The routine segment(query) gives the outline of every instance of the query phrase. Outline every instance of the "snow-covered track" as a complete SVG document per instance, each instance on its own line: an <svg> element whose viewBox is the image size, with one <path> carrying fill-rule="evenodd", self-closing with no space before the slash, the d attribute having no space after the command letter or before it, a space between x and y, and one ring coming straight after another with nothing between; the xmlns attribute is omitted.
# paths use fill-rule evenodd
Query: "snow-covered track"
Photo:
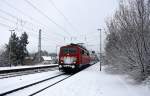
<svg viewBox="0 0 150 96"><path fill-rule="evenodd" d="M63 81L72 76L73 75L68 75L70 76L67 76L60 80L56 82L51 84L52 85L47 86L44 88L42 88L42 89L35 92L29 95L29 96L33 96L49 88Z"/></svg>
<svg viewBox="0 0 150 96"><path fill-rule="evenodd" d="M13 72L17 72L26 70L30 70L42 68L56 67L59 65L38 65L36 66L29 66L15 67L11 67L4 69L6 68L1 68L0 70L0 74L10 73Z"/></svg>
<svg viewBox="0 0 150 96"><path fill-rule="evenodd" d="M36 85L38 86L39 85L42 83L46 82L50 80L52 80L61 76L62 76L66 75L63 73L52 77L50 77L46 79L35 82L31 84L26 85L15 89L10 90L6 92L0 93L0 96L3 96L15 93L16 92L21 91L25 89L27 89ZM66 76L56 82L51 84L51 85L45 87L35 92L30 95L31 96L40 92L45 89L50 87L66 79L72 75L67 75L69 76ZM20 94L20 96L21 96L21 95ZM28 94L28 96L29 96L29 95Z"/></svg>
<svg viewBox="0 0 150 96"><path fill-rule="evenodd" d="M4 70L0 70L0 79L8 78L13 77L25 75L38 73L45 72L49 71L58 70L57 67L57 65L52 65L54 66L47 66L33 67L24 68L18 69L14 69Z"/></svg>

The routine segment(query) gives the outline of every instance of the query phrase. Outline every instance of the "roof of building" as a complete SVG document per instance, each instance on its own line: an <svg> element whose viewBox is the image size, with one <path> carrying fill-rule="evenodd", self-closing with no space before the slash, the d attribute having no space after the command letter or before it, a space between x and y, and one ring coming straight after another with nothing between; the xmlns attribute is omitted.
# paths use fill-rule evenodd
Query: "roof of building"
<svg viewBox="0 0 150 96"><path fill-rule="evenodd" d="M47 60L51 60L53 59L49 56L42 56L42 57L45 61Z"/></svg>

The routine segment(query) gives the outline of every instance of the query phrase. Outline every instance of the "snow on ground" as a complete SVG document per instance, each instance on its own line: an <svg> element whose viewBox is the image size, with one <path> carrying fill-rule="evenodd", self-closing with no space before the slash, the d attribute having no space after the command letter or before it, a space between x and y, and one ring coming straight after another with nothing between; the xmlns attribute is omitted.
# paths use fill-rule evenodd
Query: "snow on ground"
<svg viewBox="0 0 150 96"><path fill-rule="evenodd" d="M54 78L45 82L43 82L37 85L32 86L28 88L26 88L22 90L20 90L16 92L12 93L8 95L5 96L29 96L34 93L48 86L49 85L54 84L54 83L59 81L67 77L67 75L62 75L56 78Z"/></svg>
<svg viewBox="0 0 150 96"><path fill-rule="evenodd" d="M58 84L45 90L35 96L150 96L150 91L147 87L140 85L134 85L126 81L130 81L131 80L126 80L126 78L124 78L124 76L108 74L103 69L101 73L99 70L99 66L98 63L85 70L76 74L68 79L64 80L66 81L61 82Z"/></svg>
<svg viewBox="0 0 150 96"><path fill-rule="evenodd" d="M150 89L149 89L145 86L141 85L137 85L130 82L133 81L124 77L126 76L115 75L109 74L104 71L104 66L102 72L99 71L99 65L98 63L84 70L65 80L45 90L38 94L36 95L39 96L150 96ZM48 78L52 76L62 73L57 70L58 71L53 71L40 73L27 75L9 78L4 79L0 79L0 93L7 91L13 88L15 88L32 83L43 79ZM40 86L35 87L35 89L31 88L30 93L34 92L37 88L37 90L42 87ZM41 85L43 86L47 85L48 86L50 82L48 82ZM18 96L19 95L13 94L12 95L14 96ZM20 90L20 96L22 93L21 92ZM24 94L24 96L28 95L26 94Z"/></svg>
<svg viewBox="0 0 150 96"><path fill-rule="evenodd" d="M0 67L0 71L2 70L6 70L19 69L29 68L33 67L31 68L38 67L50 66L59 65L57 64L36 64L38 65L34 65L26 66L28 65L24 66L18 66L6 67Z"/></svg>
<svg viewBox="0 0 150 96"><path fill-rule="evenodd" d="M52 71L39 73L27 75L20 76L8 78L2 79L0 79L0 93L1 93L14 89L19 88L19 87L34 83L35 82L46 79L47 78L49 78L55 76L59 74L63 74L57 70L56 71Z"/></svg>

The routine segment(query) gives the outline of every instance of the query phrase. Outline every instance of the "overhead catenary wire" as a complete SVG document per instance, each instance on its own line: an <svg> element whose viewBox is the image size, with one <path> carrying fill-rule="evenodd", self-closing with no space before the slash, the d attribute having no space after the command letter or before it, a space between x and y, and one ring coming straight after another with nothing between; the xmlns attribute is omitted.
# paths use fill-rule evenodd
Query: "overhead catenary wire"
<svg viewBox="0 0 150 96"><path fill-rule="evenodd" d="M12 27L6 24L0 23L0 27L1 26L8 28L10 28ZM55 43L53 41L50 42L53 42L52 44L55 44L54 46L58 45L59 44L63 44L59 42L54 41L57 42ZM43 37L41 38L46 39L48 38L43 38ZM50 46L49 43L48 46ZM51 46L52 46L53 45L51 45Z"/></svg>
<svg viewBox="0 0 150 96"><path fill-rule="evenodd" d="M53 47L53 46L56 46L62 44L63 43L53 40L49 42L53 42L49 44L47 44L42 46L52 46ZM6 24L0 23L0 26L7 27L7 28L10 28L12 26L6 25ZM47 38L42 36L43 39L50 40L50 38ZM96 44L94 46L97 46ZM56 42L56 43L53 43ZM49 45L52 44L52 45ZM37 34L37 35L39 35ZM54 45L54 44L56 44ZM34 33L35 34L35 33ZM36 38L36 37L35 37ZM93 46L93 45L92 46Z"/></svg>
<svg viewBox="0 0 150 96"><path fill-rule="evenodd" d="M62 43L60 39L60 42L56 40L51 40L51 38L48 38L44 37L48 35L47 34L42 34L45 35L41 37L47 40L49 40L49 42L53 42ZM11 28L12 27L8 25L3 23L0 23L0 26L7 27L7 28ZM32 32L33 34L38 36L38 33L37 35L34 31ZM31 32L33 30L27 30ZM23 30L24 32L26 31L24 30ZM20 30L22 29L17 29Z"/></svg>
<svg viewBox="0 0 150 96"><path fill-rule="evenodd" d="M0 18L4 20L6 20L12 22L17 22L6 17L0 15Z"/></svg>
<svg viewBox="0 0 150 96"><path fill-rule="evenodd" d="M1 12L17 20L24 21L22 22L27 22L27 21L23 20L20 18L11 14L11 13L5 11L1 9L0 8L0 12ZM28 23L29 24L34 25L32 23L28 21Z"/></svg>
<svg viewBox="0 0 150 96"><path fill-rule="evenodd" d="M1 9L0 8L0 12L1 12L11 17L16 19L18 22L18 20L26 22L25 20L20 19L17 17ZM14 23L15 25L16 21L11 20L8 18L1 16L0 17L1 18L10 22ZM33 30L33 29L26 26L25 29L29 30L30 31L37 32ZM47 37L49 35L45 33ZM25 31L25 30L24 29L24 31ZM61 37L62 37L62 36L61 35ZM60 39L60 41L61 41L61 40Z"/></svg>
<svg viewBox="0 0 150 96"><path fill-rule="evenodd" d="M17 26L18 24L18 20L16 21L10 19L6 17L0 16L1 19L8 21L12 23L14 23L14 27L16 23ZM29 28L26 27L26 29L29 29ZM30 30L31 30L32 29L30 29Z"/></svg>
<svg viewBox="0 0 150 96"><path fill-rule="evenodd" d="M0 9L0 12L4 13L5 14L11 17L16 19L16 20L20 20L21 21L22 20L23 22L27 22L27 21L23 20L21 18L17 17L8 12L7 12L1 9ZM64 35L59 34L59 35L56 36L62 36L63 37ZM28 21L29 24L34 25L35 25ZM3 19L7 19L3 17ZM11 20L11 22L13 21ZM16 8L15 8L16 9ZM8 18L7 18L8 19ZM10 20L10 19L9 19Z"/></svg>
<svg viewBox="0 0 150 96"><path fill-rule="evenodd" d="M61 12L62 11L57 8L57 6L54 4L54 2L52 1L57 10L59 10L59 13L61 13L64 18L66 18L65 20L67 21L67 20L69 21L68 18L63 14L63 12ZM25 14L28 15L28 14L26 14L26 13L24 14L24 12L22 10L19 9L21 14L21 13L25 15ZM18 8L14 7L15 10L17 10ZM8 3L7 0L4 0L5 1ZM24 22L27 22L23 20ZM12 6L10 6L11 8ZM18 16L17 18L19 18ZM20 18L19 20L21 20ZM91 35L93 35L92 33ZM51 1L51 0L48 0ZM69 24L69 22L68 23ZM2 0L3 1L3 0ZM29 0L28 0L29 1ZM10 5L10 4L9 4ZM34 5L35 6L35 5ZM19 12L19 11L18 11ZM44 13L44 12L43 13ZM14 17L14 16L13 16ZM30 18L30 17L29 17ZM32 17L31 18L32 18ZM71 24L72 25L72 24ZM46 27L47 28L47 27ZM48 34L47 34L48 35ZM64 37L63 37L64 38ZM68 40L69 40L69 39Z"/></svg>
<svg viewBox="0 0 150 96"><path fill-rule="evenodd" d="M7 28L12 28L11 25L13 26L15 26L16 23L18 25L18 23L20 21L20 22L27 22L31 24L33 23L26 21L20 18L19 18L19 16L15 16L14 14L9 13L9 12L5 11L6 10L0 9L0 12L3 13L11 17L11 19L10 18L7 18L7 16L6 17L4 17L1 15L2 18L5 20L9 21L10 22L14 23L14 24L10 24L8 25L8 24L4 24L2 23L0 24L0 26L7 27ZM61 40L61 42L57 41L57 40L51 40L51 38L46 38L47 40L50 40L50 42L55 42L53 44L55 43L57 46L58 44L63 44L62 42L63 42L63 40ZM33 31L32 33L34 33L35 31L32 30L32 29L28 28L25 27L25 30L27 31L27 30L30 30L30 32ZM46 33L45 36L49 36ZM12 18L14 18L13 20ZM45 37L43 37L45 39ZM16 19L14 20L14 19ZM12 20L11 19L12 19ZM16 20L17 20L17 21ZM10 25L10 26L9 25ZM23 27L23 26L22 27ZM18 30L19 30L19 29ZM21 30L21 29L20 29ZM27 30L26 30L27 29ZM29 31L28 31L29 32ZM35 34L36 34L36 33ZM55 43L56 42L56 43Z"/></svg>
<svg viewBox="0 0 150 96"><path fill-rule="evenodd" d="M11 5L7 2L5 0L5 3L9 6L13 8L19 12L24 14L21 10L19 10ZM16 17L9 13L2 10L0 10L2 12L14 18L18 19L18 17ZM31 5L32 4L34 9L36 9L36 6L35 6L27 0L26 1ZM42 12L43 14L43 12L39 10L37 11L41 13ZM49 18L50 21L50 18L46 15L43 16L47 16L45 17ZM27 15L30 19L33 18L31 17ZM65 18L67 18L65 16L63 15ZM52 22L56 24L58 23ZM62 34L57 35L60 36ZM63 36L61 37L66 37L64 36ZM59 10L58 7L57 9ZM35 21L34 18L33 20ZM31 22L30 24L32 24ZM60 10L60 12L61 12L61 11ZM27 14L25 14L25 15L26 15ZM67 20L68 19L66 19L66 20ZM24 20L24 22L25 22L25 21ZM28 23L29 23L29 22L28 21ZM58 26L57 25L57 27L58 27ZM59 25L59 27L60 27L60 26Z"/></svg>
<svg viewBox="0 0 150 96"><path fill-rule="evenodd" d="M32 7L38 12L45 17L52 23L56 25L59 29L63 30L63 31L68 33L68 36L72 35L69 33L71 32L69 32L64 28L60 25L58 24L52 19L48 16L42 11L33 4L28 0L23 0L30 5Z"/></svg>
<svg viewBox="0 0 150 96"><path fill-rule="evenodd" d="M12 27L6 24L4 24L0 22L0 26L7 27L7 28L11 28Z"/></svg>
<svg viewBox="0 0 150 96"><path fill-rule="evenodd" d="M58 43L63 43L63 41L53 40L55 39L51 40L51 38L48 38L44 36L41 37L43 38L50 41L54 41Z"/></svg>
<svg viewBox="0 0 150 96"><path fill-rule="evenodd" d="M48 0L58 12L59 14L63 16L64 20L70 25L75 32L78 31L73 25L70 21L64 14L55 4L53 1L54 0ZM79 33L80 33L80 32L79 31Z"/></svg>
<svg viewBox="0 0 150 96"><path fill-rule="evenodd" d="M14 9L18 12L26 16L31 20L38 23L38 26L46 26L44 25L40 22L34 18L33 18L27 14L25 13L21 10L15 7L11 4L5 0L2 0L2 2L9 6L9 7Z"/></svg>
<svg viewBox="0 0 150 96"><path fill-rule="evenodd" d="M34 22L40 27L40 26L46 28L46 29L50 29L48 26L42 23L38 20L29 15L25 13L21 10L17 8L8 2L6 1L8 0L2 0L3 4L4 3L11 8L12 8L18 12L24 15L25 16L27 16L30 20ZM56 36L63 36L64 38L64 35L63 35L59 32L60 33L56 32L54 33L58 35Z"/></svg>
<svg viewBox="0 0 150 96"><path fill-rule="evenodd" d="M63 16L64 19L70 26L74 31L76 34L76 36L75 37L81 36L78 34L82 34L82 33L78 31L70 21L68 18L69 17L66 17L62 11L57 7L53 1L54 0L48 0L51 4L58 12L61 16ZM80 42L80 40L76 39L76 41ZM74 38L72 35L71 39L73 37ZM78 33L77 34L77 32L78 32Z"/></svg>
<svg viewBox="0 0 150 96"><path fill-rule="evenodd" d="M51 38L49 38L43 37L46 36L47 36L47 34L43 34L44 36L41 36L45 39L46 38L46 40L49 40L53 42L62 43L60 39L60 42L56 40L51 40ZM12 27L6 24L2 23L0 23L0 27L1 26L8 28L12 28ZM29 29L26 29L31 32L31 31L34 31L32 32L35 36L35 34L37 35L39 34L36 34L35 31ZM13 24L15 22L14 20ZM26 31L24 30L23 30L24 32ZM20 30L22 29L17 29ZM5 17L5 19L6 19L6 18Z"/></svg>

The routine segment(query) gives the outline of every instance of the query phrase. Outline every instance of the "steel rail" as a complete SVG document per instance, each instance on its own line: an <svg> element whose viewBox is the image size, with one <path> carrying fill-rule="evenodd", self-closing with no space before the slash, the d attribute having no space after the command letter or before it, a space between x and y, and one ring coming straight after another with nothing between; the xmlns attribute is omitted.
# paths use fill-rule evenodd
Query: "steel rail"
<svg viewBox="0 0 150 96"><path fill-rule="evenodd" d="M43 82L47 81L54 78L64 75L64 73L57 75L46 79L35 82L31 84L26 85L21 87L10 90L6 92L0 93L0 96L4 96L18 91L32 86L38 84L42 83Z"/></svg>

